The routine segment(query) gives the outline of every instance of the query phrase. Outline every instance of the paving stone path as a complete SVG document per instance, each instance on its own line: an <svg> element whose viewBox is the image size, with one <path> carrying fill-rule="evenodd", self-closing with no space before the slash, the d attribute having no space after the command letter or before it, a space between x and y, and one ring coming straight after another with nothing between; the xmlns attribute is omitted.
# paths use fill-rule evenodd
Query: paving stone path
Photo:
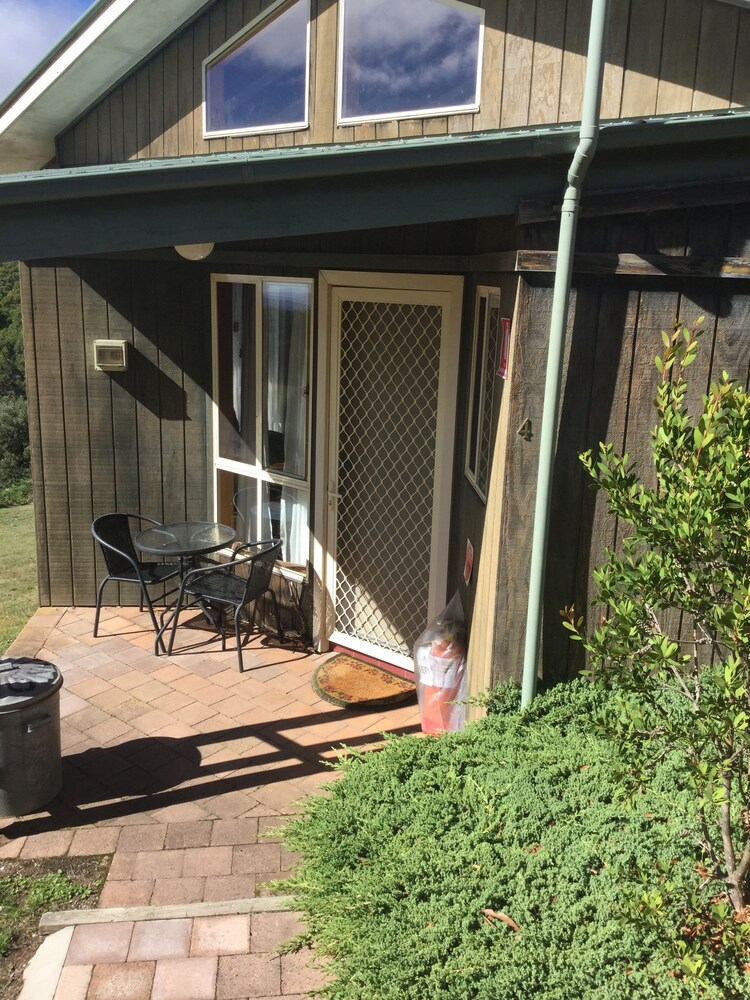
<svg viewBox="0 0 750 1000"><path fill-rule="evenodd" d="M180 645L171 657L155 656L148 617L135 609L105 609L98 639L92 637L93 608L45 608L36 613L6 655L26 655L52 661L65 677L61 700L64 789L43 812L0 821L0 871L3 858L40 858L98 854L113 855L99 905L103 908L222 902L268 896L268 882L286 878L295 860L275 832L299 807L299 801L333 777L328 763L346 746L377 746L381 732L418 732L416 703L365 712L344 711L319 699L309 682L320 657L253 638L244 651L245 672L237 672L235 650L222 651L213 634L196 627L178 630ZM71 933L59 980L48 1000L143 1000L196 1000L301 997L320 984L321 974L304 951L279 956L274 949L299 930L295 914L254 913L76 927Z"/></svg>

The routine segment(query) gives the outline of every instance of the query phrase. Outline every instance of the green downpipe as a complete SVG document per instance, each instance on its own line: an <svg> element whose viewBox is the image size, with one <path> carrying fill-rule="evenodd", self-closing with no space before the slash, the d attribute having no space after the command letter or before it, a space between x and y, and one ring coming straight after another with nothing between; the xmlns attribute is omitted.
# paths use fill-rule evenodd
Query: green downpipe
<svg viewBox="0 0 750 1000"><path fill-rule="evenodd" d="M529 598L526 629L522 686L522 707L528 707L536 693L538 657L541 633L547 546L558 412L577 223L582 183L595 152L598 140L604 57L609 11L609 0L593 0L591 18L579 142L568 173L568 184L562 204L557 259L553 295L542 420L530 572Z"/></svg>

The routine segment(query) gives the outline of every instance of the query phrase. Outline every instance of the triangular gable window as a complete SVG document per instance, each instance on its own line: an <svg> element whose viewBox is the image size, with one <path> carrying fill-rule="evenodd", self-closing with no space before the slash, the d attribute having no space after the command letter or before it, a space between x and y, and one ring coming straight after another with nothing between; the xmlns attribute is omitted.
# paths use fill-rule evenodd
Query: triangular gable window
<svg viewBox="0 0 750 1000"><path fill-rule="evenodd" d="M339 123L349 123L472 111L478 111L484 14L482 8L454 0L340 0Z"/></svg>
<svg viewBox="0 0 750 1000"><path fill-rule="evenodd" d="M309 24L309 0L297 0L291 3L279 2L207 59L204 64L205 107L204 132L206 136L289 130L307 126L308 108Z"/></svg>

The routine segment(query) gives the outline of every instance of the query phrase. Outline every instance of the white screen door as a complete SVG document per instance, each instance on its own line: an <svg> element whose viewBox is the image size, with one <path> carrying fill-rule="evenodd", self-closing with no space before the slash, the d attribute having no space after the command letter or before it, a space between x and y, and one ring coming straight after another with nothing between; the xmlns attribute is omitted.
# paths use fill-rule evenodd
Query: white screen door
<svg viewBox="0 0 750 1000"><path fill-rule="evenodd" d="M413 644L433 614L438 613L445 600L454 431L461 279L424 276L344 276L349 279L377 279L394 287L362 287L357 281L329 287L329 421L326 494L328 555L326 585L332 607L330 639L344 646L410 668Z"/></svg>

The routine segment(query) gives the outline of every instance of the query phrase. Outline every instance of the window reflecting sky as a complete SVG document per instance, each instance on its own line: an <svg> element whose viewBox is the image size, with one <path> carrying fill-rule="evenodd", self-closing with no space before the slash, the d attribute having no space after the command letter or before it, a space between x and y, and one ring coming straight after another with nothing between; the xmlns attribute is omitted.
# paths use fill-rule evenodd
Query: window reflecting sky
<svg viewBox="0 0 750 1000"><path fill-rule="evenodd" d="M209 131L282 125L304 122L306 89L308 0L298 1L257 30L255 34L232 52L206 70L207 126Z"/></svg>
<svg viewBox="0 0 750 1000"><path fill-rule="evenodd" d="M354 118L476 104L478 44L482 13L480 9L463 5L459 7L432 0L345 0L342 118Z"/></svg>

